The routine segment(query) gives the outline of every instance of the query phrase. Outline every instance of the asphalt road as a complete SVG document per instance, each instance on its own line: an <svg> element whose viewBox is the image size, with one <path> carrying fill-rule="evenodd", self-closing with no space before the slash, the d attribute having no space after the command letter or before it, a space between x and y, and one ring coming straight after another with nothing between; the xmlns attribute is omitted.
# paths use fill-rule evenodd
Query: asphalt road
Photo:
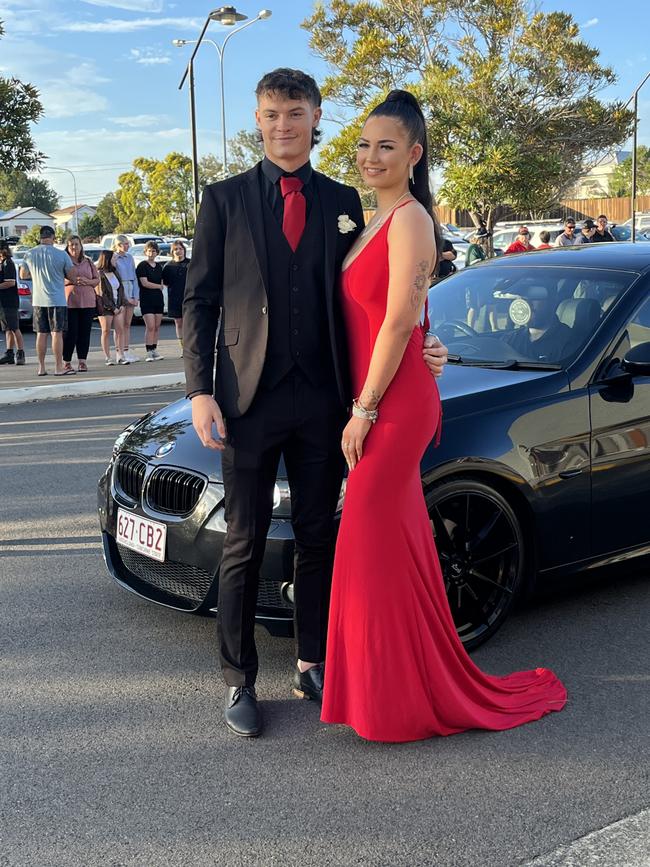
<svg viewBox="0 0 650 867"><path fill-rule="evenodd" d="M650 581L644 573L612 575L588 586L565 588L524 607L473 659L492 674L541 665L552 668L566 681L571 699L563 712L503 734L476 732L407 745L367 744L346 728L321 725L315 705L290 698L291 643L258 630L261 670L258 686L266 722L265 737L252 742L229 736L221 721L222 687L218 672L213 622L159 609L118 588L107 575L99 546L95 488L116 434L134 417L178 395L157 392L0 408L0 865L146 865L413 865L503 867L522 865L629 816L605 860L560 855L536 862L557 865L638 865L645 863L641 839L650 799L648 765ZM592 854L603 840L602 835L589 838Z"/></svg>

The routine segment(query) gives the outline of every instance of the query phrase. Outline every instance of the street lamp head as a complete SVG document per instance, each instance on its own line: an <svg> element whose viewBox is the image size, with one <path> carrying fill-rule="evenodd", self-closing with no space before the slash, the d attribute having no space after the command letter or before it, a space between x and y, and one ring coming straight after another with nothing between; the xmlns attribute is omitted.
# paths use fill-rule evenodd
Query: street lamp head
<svg viewBox="0 0 650 867"><path fill-rule="evenodd" d="M188 44L188 40L182 39L174 39L171 44L175 47L182 47Z"/></svg>
<svg viewBox="0 0 650 867"><path fill-rule="evenodd" d="M266 19L270 18L272 15L272 11L268 9L262 9L258 14L258 18L263 20Z"/></svg>
<svg viewBox="0 0 650 867"><path fill-rule="evenodd" d="M211 12L208 17L213 20L223 25L232 26L241 21L246 20L248 16L238 12L234 6L223 6L218 9Z"/></svg>

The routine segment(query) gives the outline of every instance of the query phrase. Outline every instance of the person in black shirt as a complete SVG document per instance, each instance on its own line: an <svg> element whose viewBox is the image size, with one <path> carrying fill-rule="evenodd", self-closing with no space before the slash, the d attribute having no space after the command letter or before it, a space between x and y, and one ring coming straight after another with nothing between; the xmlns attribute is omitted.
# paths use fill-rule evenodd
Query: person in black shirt
<svg viewBox="0 0 650 867"><path fill-rule="evenodd" d="M442 245L442 250L438 266L437 275L438 279L443 279L456 271L456 266L454 265L454 261L457 257L457 253L452 243L448 239L444 239Z"/></svg>
<svg viewBox="0 0 650 867"><path fill-rule="evenodd" d="M176 240L171 245L170 251L174 261L165 264L162 270L162 282L168 288L167 308L168 316L174 319L177 337L180 344L182 357L183 342L182 321L182 307L184 296L187 272L189 261L186 256L186 247L182 241Z"/></svg>
<svg viewBox="0 0 650 867"><path fill-rule="evenodd" d="M25 365L25 359L23 338L19 326L19 299L16 269L12 260L11 251L7 242L0 242L0 325L6 336L6 353L0 357L0 364L10 364Z"/></svg>
<svg viewBox="0 0 650 867"><path fill-rule="evenodd" d="M598 216L596 223L596 230L591 240L595 243L598 242L614 242L615 238L608 229L608 219L606 215L602 214Z"/></svg>
<svg viewBox="0 0 650 867"><path fill-rule="evenodd" d="M136 272L140 288L140 308L145 324L145 336L146 352L145 361L150 362L160 360L164 357L157 352L157 347L161 322L164 309L164 300L162 290L162 266L156 260L159 250L158 245L152 241L145 243L144 252L147 259L137 265Z"/></svg>

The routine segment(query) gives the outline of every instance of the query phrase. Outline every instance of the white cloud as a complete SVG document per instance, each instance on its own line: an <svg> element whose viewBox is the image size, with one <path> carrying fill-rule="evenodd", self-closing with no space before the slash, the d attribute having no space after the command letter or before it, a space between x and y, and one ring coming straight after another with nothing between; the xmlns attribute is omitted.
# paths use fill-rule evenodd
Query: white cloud
<svg viewBox="0 0 650 867"><path fill-rule="evenodd" d="M141 18L132 20L120 19L109 19L101 22L87 21L70 22L59 26L55 29L61 31L96 33L125 33L157 27L166 27L175 29L200 30L204 22L196 18Z"/></svg>
<svg viewBox="0 0 650 867"><path fill-rule="evenodd" d="M581 29L586 29L595 26L599 23L599 19L596 17L590 19L581 25Z"/></svg>
<svg viewBox="0 0 650 867"><path fill-rule="evenodd" d="M161 12L163 8L163 4L162 0L83 0L86 4L102 7L113 7L138 12Z"/></svg>
<svg viewBox="0 0 650 867"><path fill-rule="evenodd" d="M155 115L141 114L130 116L114 117L110 118L111 122L119 126L124 126L130 128L145 128L157 126L168 122L169 118L165 115Z"/></svg>
<svg viewBox="0 0 650 867"><path fill-rule="evenodd" d="M130 58L139 64L146 65L150 65L167 64L171 62L171 58L169 54L159 54L153 49L148 48L144 49L135 48L130 50Z"/></svg>

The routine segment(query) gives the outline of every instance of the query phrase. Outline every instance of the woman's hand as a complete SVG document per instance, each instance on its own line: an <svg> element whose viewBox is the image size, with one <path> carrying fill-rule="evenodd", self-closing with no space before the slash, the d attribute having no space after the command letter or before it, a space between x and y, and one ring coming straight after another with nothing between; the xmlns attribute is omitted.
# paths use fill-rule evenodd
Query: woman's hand
<svg viewBox="0 0 650 867"><path fill-rule="evenodd" d="M353 470L362 457L364 441L372 425L371 421L352 416L344 430L342 436L341 447L349 469Z"/></svg>

